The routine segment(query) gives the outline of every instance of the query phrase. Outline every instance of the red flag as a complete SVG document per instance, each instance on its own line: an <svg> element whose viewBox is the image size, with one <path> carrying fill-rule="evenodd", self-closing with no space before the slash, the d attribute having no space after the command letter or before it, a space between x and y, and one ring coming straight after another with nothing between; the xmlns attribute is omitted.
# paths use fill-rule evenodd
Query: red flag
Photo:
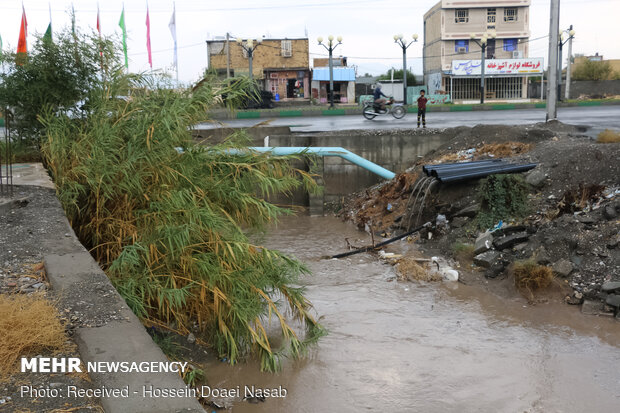
<svg viewBox="0 0 620 413"><path fill-rule="evenodd" d="M97 4L97 17L96 26L99 36L100 37L101 37L101 33L100 18L99 7Z"/></svg>
<svg viewBox="0 0 620 413"><path fill-rule="evenodd" d="M23 7L23 11L21 23L17 49L17 53L23 53L27 54L27 44L26 40L27 34L27 22L25 13L25 9Z"/></svg>
<svg viewBox="0 0 620 413"><path fill-rule="evenodd" d="M150 29L150 22L148 4L147 2L146 28L147 26L147 43L148 61L151 68L152 70L152 57L151 50Z"/></svg>

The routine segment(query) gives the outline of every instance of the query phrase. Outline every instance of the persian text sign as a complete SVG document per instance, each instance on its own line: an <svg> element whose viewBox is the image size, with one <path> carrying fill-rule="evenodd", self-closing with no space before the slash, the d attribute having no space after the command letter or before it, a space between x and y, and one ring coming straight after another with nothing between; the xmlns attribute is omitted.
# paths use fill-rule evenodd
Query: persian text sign
<svg viewBox="0 0 620 413"><path fill-rule="evenodd" d="M485 74L492 75L515 75L542 74L544 67L543 58L527 58L525 59L493 59L485 60ZM481 73L481 60L452 60L452 75L461 76L479 76Z"/></svg>

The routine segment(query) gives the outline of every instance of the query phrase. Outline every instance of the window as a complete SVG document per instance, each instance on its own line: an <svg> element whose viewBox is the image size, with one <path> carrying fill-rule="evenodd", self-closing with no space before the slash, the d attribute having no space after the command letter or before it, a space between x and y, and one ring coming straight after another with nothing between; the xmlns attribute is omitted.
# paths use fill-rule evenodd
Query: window
<svg viewBox="0 0 620 413"><path fill-rule="evenodd" d="M515 8L505 8L504 11L504 22L512 22L517 21L517 9Z"/></svg>
<svg viewBox="0 0 620 413"><path fill-rule="evenodd" d="M508 52L512 52L517 50L518 39L504 39L503 44L503 50Z"/></svg>
<svg viewBox="0 0 620 413"><path fill-rule="evenodd" d="M491 8L487 9L487 23L495 23L496 21L496 8Z"/></svg>
<svg viewBox="0 0 620 413"><path fill-rule="evenodd" d="M455 23L467 23L469 20L469 13L468 9L456 9L455 12Z"/></svg>
<svg viewBox="0 0 620 413"><path fill-rule="evenodd" d="M469 52L469 40L456 40L455 43L455 52L458 53L465 53Z"/></svg>
<svg viewBox="0 0 620 413"><path fill-rule="evenodd" d="M281 53L282 57L292 57L292 45L291 40L282 40L281 43Z"/></svg>

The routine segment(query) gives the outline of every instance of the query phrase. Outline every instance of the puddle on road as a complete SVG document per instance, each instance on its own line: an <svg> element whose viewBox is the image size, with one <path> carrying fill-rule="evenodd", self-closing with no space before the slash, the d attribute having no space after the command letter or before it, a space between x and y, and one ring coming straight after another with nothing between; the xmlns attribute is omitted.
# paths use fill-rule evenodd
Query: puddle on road
<svg viewBox="0 0 620 413"><path fill-rule="evenodd" d="M522 303L502 300L477 289L459 284L425 284L388 281L393 278L393 268L368 254L361 254L338 260L320 260L321 256L345 251L347 236L354 245L366 244L366 235L335 218L303 216L283 219L277 229L270 232L265 243L269 246L295 256L307 263L314 274L303 278L307 293L329 334L320 341L305 360L286 362L279 374L260 373L257 363L251 362L233 366L223 363L212 363L206 371L211 387L233 388L239 385L243 396L243 385L275 388L282 386L287 389L287 397L254 404L246 402L235 403L232 412L357 412L365 410L387 412L547 412L616 411L620 403L620 348L611 343L620 343L620 324L612 320L587 317L567 309L541 306L524 308Z"/></svg>

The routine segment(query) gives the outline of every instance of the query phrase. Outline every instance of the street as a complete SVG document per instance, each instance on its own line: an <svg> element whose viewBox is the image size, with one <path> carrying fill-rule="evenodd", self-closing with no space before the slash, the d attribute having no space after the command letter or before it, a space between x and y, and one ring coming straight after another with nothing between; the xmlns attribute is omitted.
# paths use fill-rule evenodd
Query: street
<svg viewBox="0 0 620 413"><path fill-rule="evenodd" d="M402 119L395 119L390 116L383 116L371 121L364 119L362 115L336 116L332 117L328 116L285 118L276 118L270 119L270 125L277 126L290 126L293 132L313 132L339 130L412 128L416 126L416 113L409 113ZM432 128L443 128L461 126L473 126L479 124L503 124L516 125L543 122L546 114L545 109L523 109L515 110L473 111L461 112L427 112L427 127ZM577 125L591 126L587 133L592 136L596 136L599 132L607 128L620 129L620 106L598 106L596 107L579 107L559 108L558 113L559 120L565 123ZM245 119L220 121L221 125L238 128L243 127L250 127L269 119L267 118L259 119ZM198 125L198 129L218 128L220 124L203 123Z"/></svg>

